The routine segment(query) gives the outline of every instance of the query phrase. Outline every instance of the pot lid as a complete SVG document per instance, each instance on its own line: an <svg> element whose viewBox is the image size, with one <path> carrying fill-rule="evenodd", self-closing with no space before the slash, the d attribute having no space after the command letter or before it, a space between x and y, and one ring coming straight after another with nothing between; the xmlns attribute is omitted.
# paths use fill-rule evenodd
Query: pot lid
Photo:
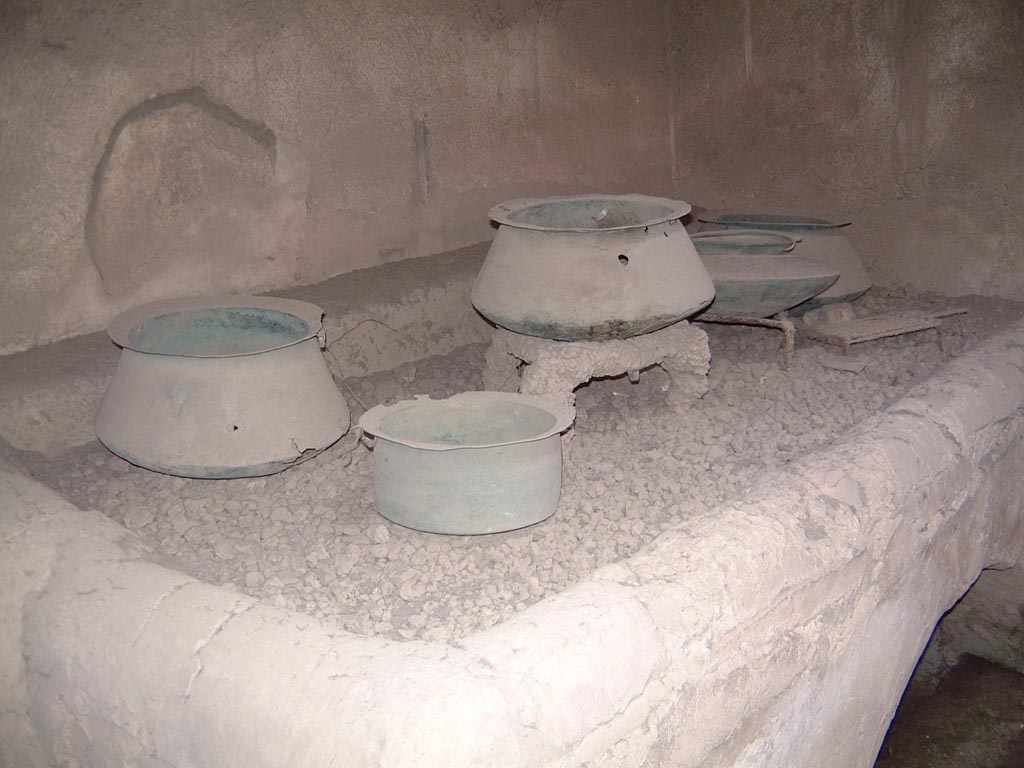
<svg viewBox="0 0 1024 768"><path fill-rule="evenodd" d="M294 345L319 335L322 329L323 310L317 305L297 300L269 297L237 296L221 296L164 300L145 304L120 313L108 325L108 335L120 347L143 353L182 357L217 358L234 357L258 354Z"/></svg>
<svg viewBox="0 0 1024 768"><path fill-rule="evenodd" d="M569 427L575 417L575 409L538 397L514 393L483 391L470 391L439 400L422 395L390 405L378 405L365 412L359 420L358 427L365 434L414 448L435 451L490 448L538 441L559 434ZM476 425L484 425L484 429L472 433Z"/></svg>
<svg viewBox="0 0 1024 768"><path fill-rule="evenodd" d="M699 219L702 222L734 227L752 228L762 230L798 230L809 231L839 228L850 224L849 220L834 221L801 215L726 211L708 211L700 214Z"/></svg>
<svg viewBox="0 0 1024 768"><path fill-rule="evenodd" d="M518 199L500 203L489 210L489 218L499 224L516 228L540 231L575 232L598 232L636 229L682 218L692 211L690 204L684 201L634 194L623 195L603 194L591 194L580 196Z"/></svg>

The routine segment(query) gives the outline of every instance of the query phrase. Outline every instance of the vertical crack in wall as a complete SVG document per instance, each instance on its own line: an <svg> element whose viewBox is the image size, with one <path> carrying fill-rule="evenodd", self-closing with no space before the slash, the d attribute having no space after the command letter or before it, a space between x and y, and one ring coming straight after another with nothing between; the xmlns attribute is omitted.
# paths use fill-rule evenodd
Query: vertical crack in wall
<svg viewBox="0 0 1024 768"><path fill-rule="evenodd" d="M666 0L664 12L667 35L666 57L667 103L668 122L667 127L668 154L670 165L670 177L674 196L678 196L681 179L676 134L677 89L679 49L676 40L679 33L676 23L675 0Z"/></svg>
<svg viewBox="0 0 1024 768"><path fill-rule="evenodd" d="M751 83L753 68L752 33L752 19L751 0L745 0L744 6L743 47L745 77L748 85Z"/></svg>
<svg viewBox="0 0 1024 768"><path fill-rule="evenodd" d="M429 133L426 123L426 119L424 115L414 120L414 141L416 184L416 198L418 203L422 205L427 203L429 191L429 172L428 139Z"/></svg>
<svg viewBox="0 0 1024 768"><path fill-rule="evenodd" d="M893 100L896 114L892 140L894 172L898 199L912 197L917 191L923 154L927 146L926 126L928 113L929 58L928 39L921 33L930 26L931 9L925 3L896 3L893 7L893 27L895 31L891 53L893 68Z"/></svg>

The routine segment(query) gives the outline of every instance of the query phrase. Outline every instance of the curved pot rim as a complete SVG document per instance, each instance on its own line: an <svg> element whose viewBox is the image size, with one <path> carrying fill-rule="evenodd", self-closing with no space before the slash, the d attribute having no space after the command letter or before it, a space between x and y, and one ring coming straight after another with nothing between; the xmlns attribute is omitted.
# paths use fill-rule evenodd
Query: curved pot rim
<svg viewBox="0 0 1024 768"><path fill-rule="evenodd" d="M575 419L575 409L543 398L515 393L488 391L471 391L457 394L451 397L436 400L426 395L416 395L412 400L404 400L391 405L378 405L365 412L360 418L357 425L361 432L376 438L414 448L433 451L474 450L535 442L557 435L566 430ZM391 435L382 426L383 420L394 413L425 403L450 403L460 401L503 401L532 406L551 414L555 420L552 426L536 435L525 438L487 443L460 445L412 440Z"/></svg>
<svg viewBox="0 0 1024 768"><path fill-rule="evenodd" d="M771 211L759 211L727 209L703 211L698 217L700 222L741 228L771 231L790 230L804 230L808 231L838 229L849 225L851 221L845 217L835 221L815 217ZM767 216L777 217L776 221L740 218L745 217Z"/></svg>
<svg viewBox="0 0 1024 768"><path fill-rule="evenodd" d="M691 212L692 206L684 201L660 197L637 194L596 194L542 197L538 198L518 198L500 203L491 208L488 215L491 220L501 225L519 229L553 232L601 233L638 229L661 223L680 219ZM587 200L613 200L617 201L655 203L667 207L670 211L664 215L657 215L634 224L612 227L556 227L519 222L508 218L513 214L533 206L566 201L584 201Z"/></svg>
<svg viewBox="0 0 1024 768"><path fill-rule="evenodd" d="M740 228L736 229L706 230L691 234L690 238L701 257L708 254L701 250L702 246L708 249L708 253L716 255L748 255L752 254L771 255L784 255L793 251L800 238L778 231ZM738 242L746 238L761 242Z"/></svg>
<svg viewBox="0 0 1024 768"><path fill-rule="evenodd" d="M241 295L231 296L195 297L155 301L126 310L113 318L107 328L108 335L119 346L137 353L173 357L212 359L252 356L296 345L320 335L324 313L321 307L311 303L292 299ZM192 354L179 352L171 353L142 349L138 343L132 339L132 331L141 324L158 316L184 311L223 308L254 309L272 310L297 317L307 325L307 331L302 335L283 342L248 351L223 354Z"/></svg>

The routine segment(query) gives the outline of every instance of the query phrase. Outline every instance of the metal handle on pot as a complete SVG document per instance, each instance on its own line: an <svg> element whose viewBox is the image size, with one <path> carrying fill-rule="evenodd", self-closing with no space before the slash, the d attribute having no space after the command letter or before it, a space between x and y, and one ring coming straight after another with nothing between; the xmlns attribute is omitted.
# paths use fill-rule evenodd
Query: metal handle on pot
<svg viewBox="0 0 1024 768"><path fill-rule="evenodd" d="M364 431L360 431L359 441L362 442L365 447L370 450L374 449L376 441L376 436L370 435Z"/></svg>

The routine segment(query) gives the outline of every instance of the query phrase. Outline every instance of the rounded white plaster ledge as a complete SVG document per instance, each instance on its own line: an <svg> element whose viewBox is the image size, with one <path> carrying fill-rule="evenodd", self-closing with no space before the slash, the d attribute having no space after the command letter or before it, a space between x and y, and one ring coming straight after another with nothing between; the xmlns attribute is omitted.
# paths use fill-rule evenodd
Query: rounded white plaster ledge
<svg viewBox="0 0 1024 768"><path fill-rule="evenodd" d="M967 590L984 567L1006 567L1024 559L1022 408L1024 401L1024 330L1023 323L965 354L839 441L766 476L739 500L684 522L638 553L499 625L450 645L359 638L310 618L196 580L152 562L136 537L99 513L80 510L24 475L0 468L0 765L255 766L788 766L870 766L904 686L938 618Z"/></svg>

